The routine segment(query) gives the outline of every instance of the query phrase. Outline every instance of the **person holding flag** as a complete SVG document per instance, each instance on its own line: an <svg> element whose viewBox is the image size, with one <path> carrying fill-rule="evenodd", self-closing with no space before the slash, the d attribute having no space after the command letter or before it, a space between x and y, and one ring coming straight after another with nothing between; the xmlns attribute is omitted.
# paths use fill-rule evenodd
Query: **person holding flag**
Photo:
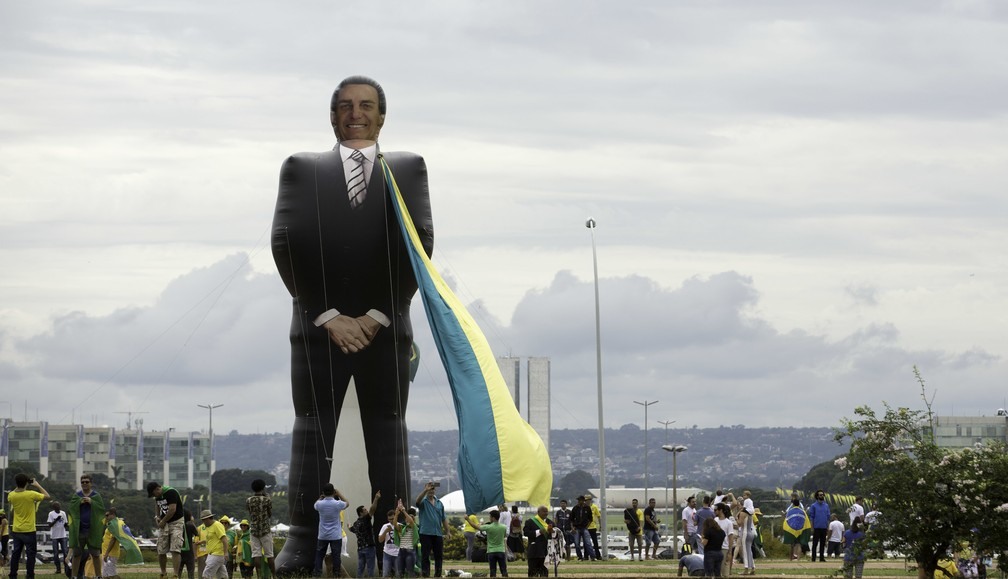
<svg viewBox="0 0 1008 579"><path fill-rule="evenodd" d="M143 558L138 545L124 521L118 517L115 507L109 507L104 514L104 530L101 551L102 555L101 578L106 579L118 577L117 568L117 563L120 559L126 565L143 564Z"/></svg>
<svg viewBox="0 0 1008 579"><path fill-rule="evenodd" d="M71 496L68 512L70 516L69 541L73 562L73 566L70 576L83 577L84 572L83 567L86 559L90 558L92 565L95 569L101 569L100 556L105 526L102 516L105 512L105 506L102 497L92 486L91 476L85 472L80 479L81 489Z"/></svg>
<svg viewBox="0 0 1008 579"><path fill-rule="evenodd" d="M807 542L812 528L811 522L797 494L792 495L791 506L785 511L783 525L783 543L791 545L791 560L798 560L801 552L801 546Z"/></svg>

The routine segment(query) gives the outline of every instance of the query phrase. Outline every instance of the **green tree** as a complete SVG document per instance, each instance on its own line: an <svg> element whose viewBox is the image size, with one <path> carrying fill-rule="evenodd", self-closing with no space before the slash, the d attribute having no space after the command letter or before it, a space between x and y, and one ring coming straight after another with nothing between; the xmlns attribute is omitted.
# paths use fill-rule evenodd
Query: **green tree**
<svg viewBox="0 0 1008 579"><path fill-rule="evenodd" d="M838 467L833 459L814 466L793 486L793 490L799 490L804 492L806 496L812 495L815 490L822 489L828 492L846 494L853 493L855 488L855 481L848 475L846 470Z"/></svg>
<svg viewBox="0 0 1008 579"><path fill-rule="evenodd" d="M245 470L238 468L224 469L215 471L213 475L213 487L215 494L218 492L226 493L231 492L250 492L251 482L256 479L263 479L269 487L273 487L276 483L275 476L262 470Z"/></svg>
<svg viewBox="0 0 1008 579"><path fill-rule="evenodd" d="M562 478L559 485L555 490L555 496L559 499L567 499L569 503L573 505L575 497L586 493L588 488L596 487L595 479L588 473L582 470L573 470Z"/></svg>
<svg viewBox="0 0 1008 579"><path fill-rule="evenodd" d="M851 440L850 454L836 460L837 465L858 480L859 490L882 515L869 531L869 539L880 542L884 548L907 554L917 562L919 577L933 578L939 561L970 541L980 552L997 553L1008 548L1008 450L1003 444L953 450L938 448L931 435L933 418L928 401L924 395L927 412L891 407L886 403L883 417L867 406L856 407L854 419L844 419L835 437L839 442ZM1000 557L998 564L1003 570L1008 566L1008 561ZM914 368L923 393L924 381Z"/></svg>

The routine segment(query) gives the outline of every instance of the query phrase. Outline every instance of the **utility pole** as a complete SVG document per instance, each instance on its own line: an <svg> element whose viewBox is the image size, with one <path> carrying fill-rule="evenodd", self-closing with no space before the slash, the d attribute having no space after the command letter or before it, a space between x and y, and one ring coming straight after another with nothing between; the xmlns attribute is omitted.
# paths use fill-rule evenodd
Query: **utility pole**
<svg viewBox="0 0 1008 579"><path fill-rule="evenodd" d="M638 401L633 402L644 407L644 422L645 426L644 433L644 491L643 504L647 505L648 499L648 427L647 412L648 406L655 404L659 401L655 400L656 401L646 401L642 402Z"/></svg>
<svg viewBox="0 0 1008 579"><path fill-rule="evenodd" d="M666 518L669 518L668 486L669 473L668 464L668 456L666 453L665 458L665 479L664 483L665 491L665 504ZM664 424L665 436L664 445L668 445L668 426L677 422L674 420L669 421L656 421L660 424ZM673 533L675 530L675 522L674 515L672 519L673 527ZM673 516L675 513L675 507L673 507Z"/></svg>
<svg viewBox="0 0 1008 579"><path fill-rule="evenodd" d="M196 406L203 408L208 409L209 413L209 431L208 435L209 439L209 470L208 493L208 509L212 511L212 480L214 469L214 442L212 424L212 420L213 410L223 406L223 404L209 404L205 405L199 404Z"/></svg>

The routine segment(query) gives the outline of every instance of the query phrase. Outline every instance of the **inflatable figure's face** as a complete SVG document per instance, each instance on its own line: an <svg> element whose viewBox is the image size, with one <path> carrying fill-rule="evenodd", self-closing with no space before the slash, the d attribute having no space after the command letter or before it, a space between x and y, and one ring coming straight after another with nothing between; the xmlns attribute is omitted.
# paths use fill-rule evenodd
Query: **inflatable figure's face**
<svg viewBox="0 0 1008 579"><path fill-rule="evenodd" d="M340 141L355 140L376 141L384 121L384 115L379 113L377 89L369 85L359 84L351 84L343 87L340 91L335 111L331 111L331 121L335 132Z"/></svg>

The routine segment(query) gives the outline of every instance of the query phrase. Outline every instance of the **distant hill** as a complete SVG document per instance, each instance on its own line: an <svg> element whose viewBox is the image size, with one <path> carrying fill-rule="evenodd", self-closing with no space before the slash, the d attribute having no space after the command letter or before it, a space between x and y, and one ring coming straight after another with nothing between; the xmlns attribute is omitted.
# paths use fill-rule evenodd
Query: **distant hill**
<svg viewBox="0 0 1008 579"><path fill-rule="evenodd" d="M743 424L713 428L681 428L668 430L668 443L690 447L676 459L679 484L706 488L752 485L760 488L789 487L816 465L847 451L833 441L831 427L801 428L793 427L747 428ZM243 434L233 432L215 437L217 468L261 469L275 474L282 485L286 482L291 446L291 433ZM410 433L410 458L414 481L444 480L449 488L457 488L456 459L458 431L415 431ZM635 425L625 425L619 428L606 430L607 479L613 485L639 486L643 484L644 466L644 432ZM573 470L583 470L597 478L598 433L592 429L552 430L550 451L555 482ZM664 485L668 453L660 448L666 442L664 429L656 428L648 431L648 477L650 486Z"/></svg>

